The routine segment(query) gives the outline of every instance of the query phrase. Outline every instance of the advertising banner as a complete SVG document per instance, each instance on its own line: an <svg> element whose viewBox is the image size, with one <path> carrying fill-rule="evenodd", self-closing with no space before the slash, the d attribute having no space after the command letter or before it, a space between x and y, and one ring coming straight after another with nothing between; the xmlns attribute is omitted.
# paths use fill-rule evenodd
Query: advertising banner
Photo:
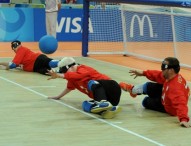
<svg viewBox="0 0 191 146"><path fill-rule="evenodd" d="M60 41L81 41L82 31L82 26L81 28L82 22L82 9L61 9L58 13L57 33L57 39ZM43 9L35 9L34 14L34 26L35 30L34 37L34 41L39 41L39 40L42 36L46 35L45 17L45 13Z"/></svg>
<svg viewBox="0 0 191 146"><path fill-rule="evenodd" d="M39 41L39 40L42 36L46 35L45 14L45 10L44 9L34 8L0 8L0 40L1 42L5 42L14 40L19 39L17 40L28 42L35 41ZM57 35L58 42L59 41L81 41L82 30L81 26L82 22L82 9L61 9L58 14Z"/></svg>
<svg viewBox="0 0 191 146"><path fill-rule="evenodd" d="M18 39L18 40L28 42L39 41L42 36L46 35L45 14L45 10L41 8L0 8L0 42L6 42ZM129 42L140 41L154 41L158 42L171 41L173 40L172 31L172 23L170 15L160 15L144 13L132 12L130 13L126 13L126 24L125 28L127 37ZM96 34L104 34L94 38L94 41L114 41L113 38L115 34L116 41L123 41L122 23L120 10L115 10L115 13L110 9L106 9L102 14L95 12L94 17L90 17L89 28L90 36ZM69 42L80 41L82 40L82 19L83 9L61 9L58 14L57 33L57 41L65 41ZM191 21L190 17L179 17L174 17L174 22L175 32L178 34L185 34L183 35L177 35L176 41L191 41L190 32L191 34L191 28L186 26L191 25ZM108 17L108 13L114 14L116 17ZM91 9L92 13L93 13L94 9ZM113 29L114 25L116 29ZM108 29L111 27L112 29Z"/></svg>
<svg viewBox="0 0 191 146"><path fill-rule="evenodd" d="M11 41L16 39L24 41L33 41L34 39L34 25L33 20L34 22L33 15L33 9L29 8L18 8L20 9L14 8L0 8L0 41Z"/></svg>
<svg viewBox="0 0 191 146"><path fill-rule="evenodd" d="M0 0L0 4L3 3L10 3L10 0Z"/></svg>

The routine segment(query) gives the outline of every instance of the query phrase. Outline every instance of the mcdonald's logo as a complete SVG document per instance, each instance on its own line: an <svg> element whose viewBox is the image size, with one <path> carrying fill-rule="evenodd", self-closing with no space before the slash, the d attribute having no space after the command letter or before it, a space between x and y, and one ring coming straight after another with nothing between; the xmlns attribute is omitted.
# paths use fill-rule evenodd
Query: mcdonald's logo
<svg viewBox="0 0 191 146"><path fill-rule="evenodd" d="M138 15L134 15L131 20L130 29L130 37L134 37L134 27L135 19L139 20L138 21L139 28L140 34L140 36L144 36L144 24L147 19L148 22L150 34L150 37L153 37L153 27L150 19L148 15L144 15L141 19Z"/></svg>

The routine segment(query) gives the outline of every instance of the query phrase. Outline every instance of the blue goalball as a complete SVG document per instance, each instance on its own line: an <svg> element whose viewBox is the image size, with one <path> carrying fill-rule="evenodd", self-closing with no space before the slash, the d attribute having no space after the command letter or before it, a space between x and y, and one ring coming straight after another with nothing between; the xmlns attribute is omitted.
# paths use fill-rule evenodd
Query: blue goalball
<svg viewBox="0 0 191 146"><path fill-rule="evenodd" d="M39 41L39 47L41 51L42 52L46 54L51 54L55 52L57 50L58 46L58 42L56 38L52 36L48 35L46 35L42 37Z"/></svg>

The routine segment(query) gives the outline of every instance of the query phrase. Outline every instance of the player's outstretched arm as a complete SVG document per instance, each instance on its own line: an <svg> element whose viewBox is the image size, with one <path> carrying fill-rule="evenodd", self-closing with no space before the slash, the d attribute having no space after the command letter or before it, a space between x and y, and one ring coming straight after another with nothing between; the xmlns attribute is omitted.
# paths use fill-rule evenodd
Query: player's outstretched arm
<svg viewBox="0 0 191 146"><path fill-rule="evenodd" d="M143 71L139 70L141 71L135 70L131 70L128 72L132 75L130 76L134 76L134 79L138 77L139 76L143 76Z"/></svg>
<svg viewBox="0 0 191 146"><path fill-rule="evenodd" d="M181 121L183 122L180 122L180 126L188 128L191 127L191 123L185 121Z"/></svg>
<svg viewBox="0 0 191 146"><path fill-rule="evenodd" d="M66 88L60 95L56 96L48 97L48 99L53 99L58 100L67 94L71 91L70 89Z"/></svg>
<svg viewBox="0 0 191 146"><path fill-rule="evenodd" d="M9 69L9 62L0 62L0 69L10 70Z"/></svg>

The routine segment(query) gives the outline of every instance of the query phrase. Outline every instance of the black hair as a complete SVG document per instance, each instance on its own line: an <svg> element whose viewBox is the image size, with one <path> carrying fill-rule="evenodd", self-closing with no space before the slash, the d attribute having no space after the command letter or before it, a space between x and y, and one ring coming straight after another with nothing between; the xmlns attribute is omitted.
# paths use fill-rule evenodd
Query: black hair
<svg viewBox="0 0 191 146"><path fill-rule="evenodd" d="M19 46L20 44L21 46L21 42L18 40L14 40L16 41L11 42L11 47L13 50Z"/></svg>
<svg viewBox="0 0 191 146"><path fill-rule="evenodd" d="M167 59L166 57L162 63L161 68L161 70L169 69L173 68L175 72L175 73L179 73L180 69L180 67L179 60L177 58L173 57L167 57ZM166 63L167 62L169 63Z"/></svg>

